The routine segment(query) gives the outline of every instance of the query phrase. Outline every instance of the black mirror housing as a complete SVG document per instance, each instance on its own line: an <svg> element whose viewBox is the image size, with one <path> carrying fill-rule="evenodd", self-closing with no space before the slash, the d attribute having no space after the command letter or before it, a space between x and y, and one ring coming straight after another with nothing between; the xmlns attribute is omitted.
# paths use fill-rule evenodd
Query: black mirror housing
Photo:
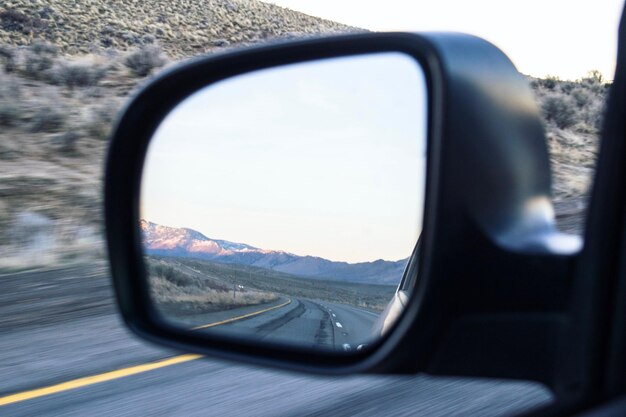
<svg viewBox="0 0 626 417"><path fill-rule="evenodd" d="M581 245L577 239L557 233L550 201L550 172L544 133L528 82L501 51L482 39L462 34L379 33L327 37L252 48L197 59L165 71L134 97L115 128L107 161L105 199L106 230L114 284L120 310L127 325L141 337L169 346L223 358L304 371L337 374L354 372L399 373L425 372L526 378L544 381L548 371L542 368L551 358L561 322L554 313L564 308L566 295L557 293L557 282L566 278L562 272ZM175 105L201 88L221 80L252 71L313 60L378 52L401 52L415 59L423 68L428 88L428 127L426 193L423 230L418 251L413 254L413 266L406 271L413 283L403 314L382 339L370 347L345 354L317 352L278 345L260 346L242 341L180 331L162 322L150 303L142 258L139 206L140 177L148 144L160 122ZM526 313L536 314L533 323L524 322L524 334L535 350L524 350L525 342L508 335ZM518 355L516 365L507 364L511 356L482 358L484 345ZM505 285L511 278L536 280L537 292L532 294L519 287ZM548 282L542 274L527 277L530 258L555 276ZM539 349L545 361L531 367ZM455 349L461 344L469 349Z"/></svg>

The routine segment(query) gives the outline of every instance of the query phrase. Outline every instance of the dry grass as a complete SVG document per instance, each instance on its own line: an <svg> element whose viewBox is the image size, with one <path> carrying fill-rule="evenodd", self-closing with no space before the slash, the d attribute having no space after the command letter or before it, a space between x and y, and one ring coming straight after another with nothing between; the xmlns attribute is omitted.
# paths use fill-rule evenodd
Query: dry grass
<svg viewBox="0 0 626 417"><path fill-rule="evenodd" d="M263 304L277 300L278 296L272 293L244 288L235 287L231 288L225 284L221 284L209 279L204 279L188 274L177 267L161 261L151 261L150 266L150 278L151 292L153 299L157 304L162 306L169 312L175 311L179 314L190 314L226 310L243 306Z"/></svg>
<svg viewBox="0 0 626 417"><path fill-rule="evenodd" d="M582 233L599 147L599 140L605 104L609 87L597 71L590 71L587 77L574 81L564 81L556 77L548 77L544 79L531 79L531 85L543 115L551 164L553 197L558 224L562 230L573 233Z"/></svg>
<svg viewBox="0 0 626 417"><path fill-rule="evenodd" d="M393 297L396 289L396 285L379 285L325 280L288 274L263 268L233 264L222 264L194 259L172 258L152 258L171 265L176 265L196 272L203 277L219 279L219 282L228 285L231 289L233 284L240 284L249 289L291 297L307 299L317 299L360 307L378 311L382 311Z"/></svg>

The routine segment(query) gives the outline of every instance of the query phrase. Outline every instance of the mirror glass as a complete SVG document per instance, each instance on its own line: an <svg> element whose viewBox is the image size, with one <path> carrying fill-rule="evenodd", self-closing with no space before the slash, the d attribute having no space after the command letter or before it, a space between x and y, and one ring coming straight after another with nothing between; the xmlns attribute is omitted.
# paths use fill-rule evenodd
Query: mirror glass
<svg viewBox="0 0 626 417"><path fill-rule="evenodd" d="M148 149L143 173L140 209L144 253L152 299L163 320L194 332L208 332L269 342L341 351L360 349L380 337L391 310L398 311L398 286L421 231L426 169L427 117L427 89L423 70L416 60L402 53L388 52L310 61L247 73L209 85L179 103L157 129Z"/></svg>

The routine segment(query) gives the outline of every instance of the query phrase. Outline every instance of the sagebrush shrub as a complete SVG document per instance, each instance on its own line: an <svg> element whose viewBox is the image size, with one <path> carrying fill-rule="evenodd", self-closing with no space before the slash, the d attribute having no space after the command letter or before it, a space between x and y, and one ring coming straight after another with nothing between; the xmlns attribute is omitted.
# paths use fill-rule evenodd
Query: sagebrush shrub
<svg viewBox="0 0 626 417"><path fill-rule="evenodd" d="M541 86L549 90L554 90L557 85L559 84L560 80L558 77L554 76L548 76L544 79L540 80Z"/></svg>
<svg viewBox="0 0 626 417"><path fill-rule="evenodd" d="M172 266L160 265L155 265L153 270L153 274L159 276L176 285L182 287L193 285L194 281L193 279L185 274L179 271L175 270Z"/></svg>
<svg viewBox="0 0 626 417"><path fill-rule="evenodd" d="M575 89L577 84L576 82L568 81L562 81L559 86L561 91L567 94L571 94L571 92Z"/></svg>
<svg viewBox="0 0 626 417"><path fill-rule="evenodd" d="M23 73L27 76L35 79L44 80L48 78L48 74L47 71L53 66L58 54L58 48L50 43L39 40L34 42L24 51L23 64Z"/></svg>
<svg viewBox="0 0 626 417"><path fill-rule="evenodd" d="M19 100L22 95L21 86L16 80L15 77L5 74L0 71L0 126L12 126L17 124L22 119L22 110L19 103Z"/></svg>
<svg viewBox="0 0 626 417"><path fill-rule="evenodd" d="M63 127L67 117L64 111L57 108L52 106L41 108L34 114L30 128L31 132L53 132L57 131Z"/></svg>
<svg viewBox="0 0 626 417"><path fill-rule="evenodd" d="M555 94L545 98L541 107L544 118L548 121L554 122L560 129L565 129L574 125L577 121L576 105L573 100L568 96L560 94Z"/></svg>
<svg viewBox="0 0 626 417"><path fill-rule="evenodd" d="M22 85L18 81L17 77L7 74L5 74L0 71L0 101L14 101L22 96Z"/></svg>
<svg viewBox="0 0 626 417"><path fill-rule="evenodd" d="M602 128L604 114L605 112L605 102L598 101L585 106L581 111L581 118L587 125L592 127L598 131Z"/></svg>
<svg viewBox="0 0 626 417"><path fill-rule="evenodd" d="M71 88L76 87L89 87L97 85L105 76L108 69L102 66L84 63L70 63L64 62L56 64L48 73L49 77L52 82L56 84L64 85Z"/></svg>
<svg viewBox="0 0 626 417"><path fill-rule="evenodd" d="M21 112L19 107L13 102L7 101L3 101L0 97L0 126L5 127L16 125L19 121Z"/></svg>
<svg viewBox="0 0 626 417"><path fill-rule="evenodd" d="M59 51L58 47L51 43L44 40L40 39L33 41L29 47L29 50L34 53L40 55L45 55L45 54L56 57L58 55Z"/></svg>
<svg viewBox="0 0 626 417"><path fill-rule="evenodd" d="M148 75L155 69L165 65L167 61L160 47L156 45L145 45L128 55L124 61L124 64L137 76L143 77Z"/></svg>
<svg viewBox="0 0 626 417"><path fill-rule="evenodd" d="M14 9L7 9L0 12L0 28L1 28L7 31L20 32L30 35L33 33L37 33L47 27L47 23L39 17L32 17L24 13Z"/></svg>
<svg viewBox="0 0 626 417"><path fill-rule="evenodd" d="M62 153L71 155L76 154L77 149L76 145L80 137L79 134L73 131L66 132L60 133L52 137L51 141L58 151Z"/></svg>
<svg viewBox="0 0 626 417"><path fill-rule="evenodd" d="M87 133L93 138L103 140L108 138L112 126L111 126L119 107L118 103L110 102L100 107L92 108L86 126Z"/></svg>
<svg viewBox="0 0 626 417"><path fill-rule="evenodd" d="M156 44L156 38L155 36L150 34L147 34L142 37L142 43L146 45Z"/></svg>
<svg viewBox="0 0 626 417"><path fill-rule="evenodd" d="M0 60L2 60L4 64L4 70L8 73L15 71L16 67L17 67L15 50L9 46L4 45L0 45Z"/></svg>
<svg viewBox="0 0 626 417"><path fill-rule="evenodd" d="M572 90L571 95L574 100L579 108L585 107L587 105L592 101L592 98L590 93L584 89L580 88L579 88Z"/></svg>

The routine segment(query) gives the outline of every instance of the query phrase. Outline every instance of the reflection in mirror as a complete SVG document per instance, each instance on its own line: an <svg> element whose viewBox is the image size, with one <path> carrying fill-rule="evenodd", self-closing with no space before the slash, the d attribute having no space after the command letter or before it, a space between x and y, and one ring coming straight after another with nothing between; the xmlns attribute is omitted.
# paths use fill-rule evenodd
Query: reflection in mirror
<svg viewBox="0 0 626 417"><path fill-rule="evenodd" d="M186 329L322 349L350 351L374 341L388 324L390 306L421 230L426 168L427 93L423 70L413 58L394 52L326 59L256 71L210 85L181 102L162 122L155 134L146 157L141 196L141 226L152 300L163 320Z"/></svg>

